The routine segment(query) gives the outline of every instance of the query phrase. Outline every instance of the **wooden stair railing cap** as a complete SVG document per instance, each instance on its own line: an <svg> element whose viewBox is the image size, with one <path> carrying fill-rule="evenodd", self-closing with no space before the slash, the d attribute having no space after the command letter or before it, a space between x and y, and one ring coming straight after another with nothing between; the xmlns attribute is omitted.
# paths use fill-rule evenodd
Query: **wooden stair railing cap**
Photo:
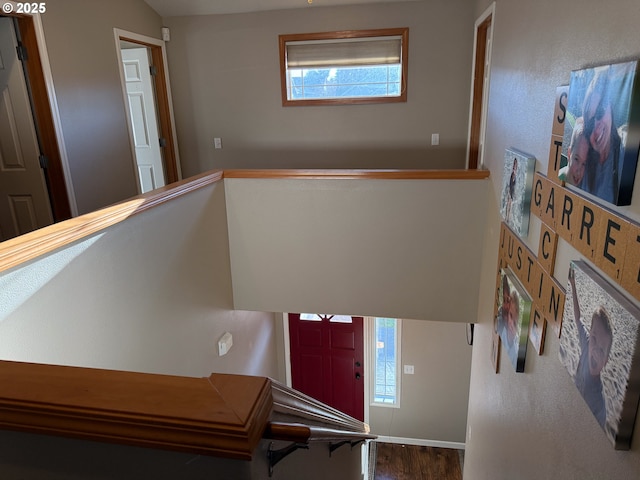
<svg viewBox="0 0 640 480"><path fill-rule="evenodd" d="M224 178L261 179L352 179L365 180L370 179L393 180L476 180L488 178L491 173L487 170L472 170L458 169L436 170L382 169L226 169L224 173Z"/></svg>
<svg viewBox="0 0 640 480"><path fill-rule="evenodd" d="M210 171L128 199L110 206L39 229L11 239L0 242L0 272L14 267L99 232L130 217L221 180L223 176L223 171Z"/></svg>
<svg viewBox="0 0 640 480"><path fill-rule="evenodd" d="M269 378L237 375L213 374L207 378L196 378L3 361L0 367L0 428L94 440L249 460L264 432L272 408L271 385Z"/></svg>

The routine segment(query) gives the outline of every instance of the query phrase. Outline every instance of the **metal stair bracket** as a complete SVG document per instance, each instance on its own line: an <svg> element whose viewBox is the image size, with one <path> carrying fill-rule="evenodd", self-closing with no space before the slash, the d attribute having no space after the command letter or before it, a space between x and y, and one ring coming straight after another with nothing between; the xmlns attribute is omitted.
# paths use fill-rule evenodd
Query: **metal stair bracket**
<svg viewBox="0 0 640 480"><path fill-rule="evenodd" d="M361 440L353 441L347 440L335 443L331 443L329 446L329 456L331 457L333 451L337 450L337 449L346 444L350 444L351 448L352 449L359 444L364 442L366 440L364 439L359 439Z"/></svg>
<svg viewBox="0 0 640 480"><path fill-rule="evenodd" d="M343 445L345 444L349 444L352 443L348 440L346 440L344 441L339 442L335 443L331 443L329 446L329 455L331 458L332 453Z"/></svg>
<svg viewBox="0 0 640 480"><path fill-rule="evenodd" d="M299 449L309 449L309 446L307 444L297 443L293 443L288 446L278 450L273 450L273 442L271 442L268 449L267 456L269 463L269 476L271 479L273 472L273 467L283 459L295 451Z"/></svg>

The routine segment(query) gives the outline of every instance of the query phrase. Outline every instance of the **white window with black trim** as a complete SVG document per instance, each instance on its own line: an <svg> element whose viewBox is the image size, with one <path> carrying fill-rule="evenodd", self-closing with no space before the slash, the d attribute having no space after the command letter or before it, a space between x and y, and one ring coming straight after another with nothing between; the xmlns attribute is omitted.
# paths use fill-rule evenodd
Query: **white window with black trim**
<svg viewBox="0 0 640 480"><path fill-rule="evenodd" d="M279 35L282 99L284 106L401 102L407 102L407 88L408 28L283 35Z"/></svg>

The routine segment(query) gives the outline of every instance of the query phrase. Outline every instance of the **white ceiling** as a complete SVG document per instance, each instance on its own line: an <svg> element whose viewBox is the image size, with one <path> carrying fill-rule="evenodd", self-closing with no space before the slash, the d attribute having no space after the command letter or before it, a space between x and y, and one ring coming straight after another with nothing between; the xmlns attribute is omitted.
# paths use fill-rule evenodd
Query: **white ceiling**
<svg viewBox="0 0 640 480"><path fill-rule="evenodd" d="M308 5L308 0L183 0L179 1L173 0L144 0L149 5L162 17L219 14L240 13L297 8L312 8L326 6L349 5L371 3L387 3L403 1L423 1L421 0L312 0L312 4Z"/></svg>

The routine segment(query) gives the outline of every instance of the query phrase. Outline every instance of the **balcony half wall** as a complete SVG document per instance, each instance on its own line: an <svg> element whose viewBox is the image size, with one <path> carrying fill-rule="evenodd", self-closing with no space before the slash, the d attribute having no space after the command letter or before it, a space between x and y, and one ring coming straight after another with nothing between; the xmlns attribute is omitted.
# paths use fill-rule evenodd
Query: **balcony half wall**
<svg viewBox="0 0 640 480"><path fill-rule="evenodd" d="M476 319L483 237L488 197L488 172L468 171L227 171L224 176L229 238L234 308L242 310L298 312L302 311L396 317L443 321L472 322Z"/></svg>

